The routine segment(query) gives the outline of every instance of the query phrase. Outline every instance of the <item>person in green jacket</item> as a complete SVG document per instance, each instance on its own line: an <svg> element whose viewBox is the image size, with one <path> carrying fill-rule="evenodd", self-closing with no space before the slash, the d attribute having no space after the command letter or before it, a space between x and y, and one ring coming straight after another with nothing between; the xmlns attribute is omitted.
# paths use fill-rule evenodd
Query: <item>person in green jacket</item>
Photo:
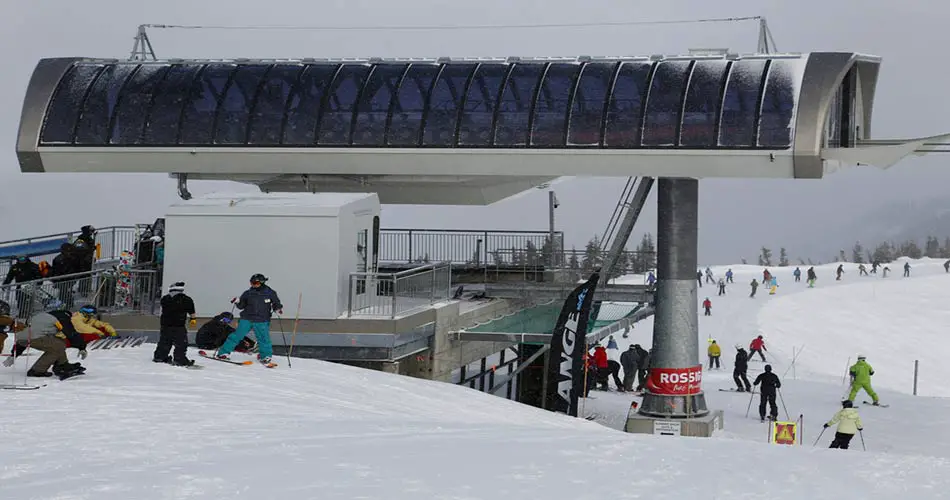
<svg viewBox="0 0 950 500"><path fill-rule="evenodd" d="M851 367L849 371L851 379L851 389L848 400L853 402L860 389L864 389L872 399L875 406L879 406L879 400L878 396L871 387L871 377L874 373L873 368L867 363L865 355L858 355L858 361Z"/></svg>

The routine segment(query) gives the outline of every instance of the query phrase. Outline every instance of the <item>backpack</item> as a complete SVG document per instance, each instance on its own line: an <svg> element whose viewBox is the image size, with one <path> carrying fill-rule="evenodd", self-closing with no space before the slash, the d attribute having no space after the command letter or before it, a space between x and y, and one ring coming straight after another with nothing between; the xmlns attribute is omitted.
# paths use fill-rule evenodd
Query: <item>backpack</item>
<svg viewBox="0 0 950 500"><path fill-rule="evenodd" d="M39 268L40 274L43 278L48 277L48 276L50 272L50 265L46 260L42 260L44 261L39 262L38 266Z"/></svg>

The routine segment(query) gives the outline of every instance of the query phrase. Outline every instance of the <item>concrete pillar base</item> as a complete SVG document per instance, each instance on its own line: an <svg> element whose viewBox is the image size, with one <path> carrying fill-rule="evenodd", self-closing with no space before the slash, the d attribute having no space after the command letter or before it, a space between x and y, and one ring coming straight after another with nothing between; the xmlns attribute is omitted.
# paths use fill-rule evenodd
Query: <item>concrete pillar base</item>
<svg viewBox="0 0 950 500"><path fill-rule="evenodd" d="M624 430L629 433L698 437L711 437L715 431L723 429L723 421L724 415L721 410L715 410L702 417L680 418L664 418L645 415L632 408L628 415Z"/></svg>
<svg viewBox="0 0 950 500"><path fill-rule="evenodd" d="M639 410L644 416L663 418L686 418L706 416L709 412L706 405L704 392L697 394L686 396L658 396L646 392Z"/></svg>

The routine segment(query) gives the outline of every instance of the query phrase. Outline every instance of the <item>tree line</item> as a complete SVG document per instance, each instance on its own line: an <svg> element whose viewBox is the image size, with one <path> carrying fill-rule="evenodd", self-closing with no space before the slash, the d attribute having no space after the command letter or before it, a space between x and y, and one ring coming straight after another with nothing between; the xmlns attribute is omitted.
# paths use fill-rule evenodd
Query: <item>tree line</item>
<svg viewBox="0 0 950 500"><path fill-rule="evenodd" d="M928 236L922 249L917 241L910 239L900 243L886 241L878 244L872 248L866 247L859 241L854 244L849 255L847 251L843 249L829 262L874 263L888 263L902 256L914 259L925 257L940 259L950 259L950 237L945 237L942 244L937 236ZM758 265L765 267L776 265L780 267L790 266L787 250L781 246L777 263L773 261L773 253L768 247L763 246L758 257ZM814 262L810 259L803 259L799 257L797 260L799 265L822 265L822 261ZM746 265L747 261L743 258L742 263Z"/></svg>
<svg viewBox="0 0 950 500"><path fill-rule="evenodd" d="M561 250L560 240L553 246L549 237L545 237L540 249L535 242L528 240L522 248L498 249L490 252L492 263L497 266L539 267L548 266L559 268L567 268L587 274L597 268L602 267L609 251L597 235L588 241L583 250L573 247L569 250ZM619 257L611 277L632 273L643 273L656 268L656 246L652 234L647 233L642 238L634 250L625 250ZM473 255L473 263L478 259L479 255Z"/></svg>

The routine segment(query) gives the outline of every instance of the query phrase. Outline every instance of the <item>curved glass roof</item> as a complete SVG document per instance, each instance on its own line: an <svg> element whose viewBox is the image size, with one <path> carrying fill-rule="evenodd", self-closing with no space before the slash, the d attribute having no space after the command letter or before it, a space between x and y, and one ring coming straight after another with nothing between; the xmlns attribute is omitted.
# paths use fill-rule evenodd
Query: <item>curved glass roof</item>
<svg viewBox="0 0 950 500"><path fill-rule="evenodd" d="M587 148L782 149L791 147L798 94L805 63L804 57L754 57L748 58L702 57L698 58L488 61L337 61L215 61L118 62L85 60L75 61L59 81L46 110L39 143L48 146L182 146L460 148Z"/></svg>

